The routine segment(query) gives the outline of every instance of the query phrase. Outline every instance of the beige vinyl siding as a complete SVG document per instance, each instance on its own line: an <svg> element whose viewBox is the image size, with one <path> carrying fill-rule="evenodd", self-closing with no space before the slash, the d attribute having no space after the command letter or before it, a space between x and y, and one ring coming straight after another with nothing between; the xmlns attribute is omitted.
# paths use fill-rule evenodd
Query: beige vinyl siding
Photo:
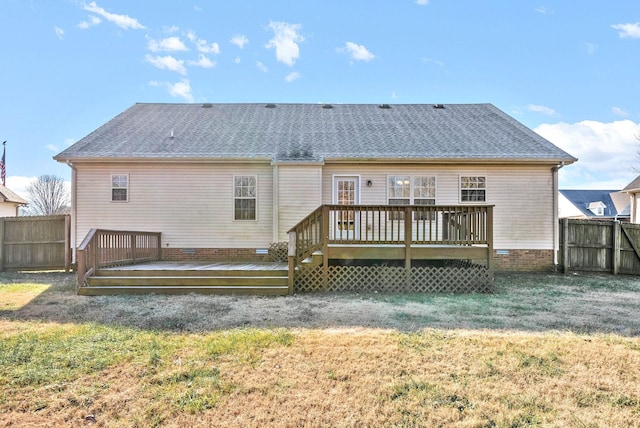
<svg viewBox="0 0 640 428"><path fill-rule="evenodd" d="M12 203L0 203L0 217L13 217L17 216L17 205Z"/></svg>
<svg viewBox="0 0 640 428"><path fill-rule="evenodd" d="M398 165L328 164L323 168L323 186L322 199L323 203L332 203L332 176L337 175L361 175L361 204L387 204L386 176L390 175L429 175L436 176L436 205L460 205L459 176L484 176L487 180L487 204L495 205L494 214L494 249L554 249L553 194L553 179L551 166L506 166L442 165ZM367 179L372 181L372 187L366 187Z"/></svg>
<svg viewBox="0 0 640 428"><path fill-rule="evenodd" d="M173 164L169 163L141 164L122 163L118 164L77 164L77 200L76 243L80 243L91 228L150 231L162 232L162 245L166 248L266 248L272 240L272 209L273 179L271 166L267 164L240 164L232 165L196 163L192 164ZM248 175L257 176L257 220L235 221L233 214L233 176ZM128 202L111 202L111 174L129 174L129 189Z"/></svg>
<svg viewBox="0 0 640 428"><path fill-rule="evenodd" d="M277 165L278 173L278 234L277 241L286 241L288 238L287 231L289 230L310 213L322 204L322 166L318 165L303 166L301 165L281 165Z"/></svg>

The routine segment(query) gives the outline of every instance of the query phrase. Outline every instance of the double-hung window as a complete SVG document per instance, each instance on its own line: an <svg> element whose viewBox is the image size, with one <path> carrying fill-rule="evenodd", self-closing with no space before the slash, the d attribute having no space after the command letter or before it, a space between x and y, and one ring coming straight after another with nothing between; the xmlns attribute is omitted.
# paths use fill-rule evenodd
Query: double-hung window
<svg viewBox="0 0 640 428"><path fill-rule="evenodd" d="M435 205L436 191L436 176L387 176L387 192L389 205ZM404 212L393 212L390 219L395 220L404 220ZM416 219L426 219L421 213L416 213Z"/></svg>
<svg viewBox="0 0 640 428"><path fill-rule="evenodd" d="M129 191L129 176L126 174L113 174L111 177L111 202L128 202Z"/></svg>
<svg viewBox="0 0 640 428"><path fill-rule="evenodd" d="M234 220L257 220L257 176L234 176Z"/></svg>
<svg viewBox="0 0 640 428"><path fill-rule="evenodd" d="M460 202L486 202L486 177L482 176L460 176Z"/></svg>
<svg viewBox="0 0 640 428"><path fill-rule="evenodd" d="M413 205L435 205L436 197L436 176L415 176L413 179ZM430 216L423 212L416 212L415 214L416 220L425 220L434 219L434 213Z"/></svg>
<svg viewBox="0 0 640 428"><path fill-rule="evenodd" d="M411 176L387 176L387 185L388 205L409 205L410 203L411 192L410 188L411 180ZM404 212L397 212L395 211L390 214L390 220L404 220Z"/></svg>

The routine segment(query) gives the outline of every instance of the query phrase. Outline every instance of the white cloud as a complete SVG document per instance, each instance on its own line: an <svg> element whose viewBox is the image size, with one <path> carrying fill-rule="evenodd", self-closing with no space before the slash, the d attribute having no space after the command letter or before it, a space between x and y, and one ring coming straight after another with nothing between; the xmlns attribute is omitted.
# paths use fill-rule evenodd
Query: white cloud
<svg viewBox="0 0 640 428"><path fill-rule="evenodd" d="M101 23L101 19L100 18L96 16L90 15L88 21L83 21L78 24L78 27L82 29L87 29L93 26L97 26Z"/></svg>
<svg viewBox="0 0 640 428"><path fill-rule="evenodd" d="M220 49L219 44L215 42L210 44L206 41L208 40L198 38L194 31L189 31L187 34L188 39L194 44L199 52L204 53L209 53L220 54Z"/></svg>
<svg viewBox="0 0 640 428"><path fill-rule="evenodd" d="M560 170L560 184L561 188L604 189L621 189L637 175L632 168L637 163L636 156L640 142L636 138L640 130L640 125L630 120L621 120L612 122L584 121L571 124L566 123L542 124L533 130L573 156L579 159L576 163Z"/></svg>
<svg viewBox="0 0 640 428"><path fill-rule="evenodd" d="M415 0L415 4L423 6L428 5L429 1L430 0Z"/></svg>
<svg viewBox="0 0 640 428"><path fill-rule="evenodd" d="M199 59L196 61L189 61L188 64L192 66L195 66L203 68L213 68L216 64L216 63L212 61L203 54L199 54Z"/></svg>
<svg viewBox="0 0 640 428"><path fill-rule="evenodd" d="M542 14L546 14L548 13L546 8L544 6L540 6L535 8L535 11Z"/></svg>
<svg viewBox="0 0 640 428"><path fill-rule="evenodd" d="M237 46L241 49L243 49L244 45L249 43L249 41L247 37L243 35L236 35L231 38L230 43L231 43Z"/></svg>
<svg viewBox="0 0 640 428"><path fill-rule="evenodd" d="M291 72L293 73L289 73L285 78L286 81L289 82L293 82L293 81L298 79L301 78L301 74L298 72Z"/></svg>
<svg viewBox="0 0 640 428"><path fill-rule="evenodd" d="M268 28L274 32L274 37L264 46L268 49L274 48L276 52L276 60L289 66L293 66L300 55L300 49L298 43L304 42L305 38L297 32L301 29L301 24L290 24L283 22L275 22L271 21Z"/></svg>
<svg viewBox="0 0 640 428"><path fill-rule="evenodd" d="M265 73L269 72L268 71L268 68L262 63L263 62L257 61L256 66L259 70Z"/></svg>
<svg viewBox="0 0 640 428"><path fill-rule="evenodd" d="M441 67L444 67L444 62L430 58L421 58L421 61L426 64L430 64L428 63L434 64Z"/></svg>
<svg viewBox="0 0 640 428"><path fill-rule="evenodd" d="M539 113L550 116L554 116L558 113L554 109L546 106L540 105L530 104L527 106L527 110L534 112Z"/></svg>
<svg viewBox="0 0 640 428"><path fill-rule="evenodd" d="M191 89L189 80L185 78L180 81L175 83L154 81L150 81L148 85L155 87L166 87L169 94L174 97L182 98L189 102L193 102L194 98Z"/></svg>
<svg viewBox="0 0 640 428"><path fill-rule="evenodd" d="M611 28L618 30L619 38L640 38L640 21L635 23L619 24L612 25Z"/></svg>
<svg viewBox="0 0 640 428"><path fill-rule="evenodd" d="M60 151L58 147L52 144L47 144L45 147L49 150L56 153Z"/></svg>
<svg viewBox="0 0 640 428"><path fill-rule="evenodd" d="M148 54L145 56L145 60L154 66L160 69L165 69L177 72L186 76L187 72L183 60L179 60L170 55L164 56L153 56Z"/></svg>
<svg viewBox="0 0 640 428"><path fill-rule="evenodd" d="M112 22L119 27L125 29L145 29L146 27L141 24L136 18L132 18L127 15L116 14L108 12L103 8L98 6L95 1L88 4L89 5L84 5L83 9L87 11L101 16L108 21Z"/></svg>
<svg viewBox="0 0 640 428"><path fill-rule="evenodd" d="M64 30L56 26L55 28L54 26L54 31L57 37L61 40L64 38Z"/></svg>
<svg viewBox="0 0 640 428"><path fill-rule="evenodd" d="M397 99L397 95L396 91L392 91L391 95L391 99L395 100Z"/></svg>
<svg viewBox="0 0 640 428"><path fill-rule="evenodd" d="M150 51L154 52L158 52L162 51L166 52L183 51L187 51L189 50L180 39L179 37L173 36L158 41L153 39L149 40L147 47Z"/></svg>
<svg viewBox="0 0 640 428"><path fill-rule="evenodd" d="M23 198L28 200L28 194L27 189L30 184L37 180L37 177L15 176L6 176L6 187L16 193Z"/></svg>
<svg viewBox="0 0 640 428"><path fill-rule="evenodd" d="M67 147L70 146L75 143L76 140L73 138L65 138L64 142Z"/></svg>
<svg viewBox="0 0 640 428"><path fill-rule="evenodd" d="M622 117L627 117L629 116L628 112L627 112L621 108L616 106L614 106L613 108L612 106L611 112L615 115Z"/></svg>
<svg viewBox="0 0 640 428"><path fill-rule="evenodd" d="M235 64L239 64L241 63L241 59L238 55L235 59L234 57L234 60L233 60Z"/></svg>
<svg viewBox="0 0 640 428"><path fill-rule="evenodd" d="M174 84L169 84L169 94L175 97L183 98L189 102L193 102L193 96L191 90L190 83L188 79L182 79L181 81Z"/></svg>
<svg viewBox="0 0 640 428"><path fill-rule="evenodd" d="M351 42L346 42L345 46L336 50L342 53L347 53L351 55L351 59L359 61L369 61L377 57L372 53L363 45L359 45L355 43Z"/></svg>

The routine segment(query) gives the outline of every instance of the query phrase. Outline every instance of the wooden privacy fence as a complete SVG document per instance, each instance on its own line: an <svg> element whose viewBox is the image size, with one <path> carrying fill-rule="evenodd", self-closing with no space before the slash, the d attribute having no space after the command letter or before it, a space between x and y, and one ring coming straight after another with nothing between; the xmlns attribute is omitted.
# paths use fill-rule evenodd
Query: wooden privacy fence
<svg viewBox="0 0 640 428"><path fill-rule="evenodd" d="M54 215L53 216L23 217L6 217L0 218L0 271L9 270L25 270L64 269L69 272L71 265L70 226L70 215Z"/></svg>
<svg viewBox="0 0 640 428"><path fill-rule="evenodd" d="M83 286L88 278L93 275L101 268L127 265L150 261L161 260L161 232L120 231L97 229L91 229L77 250L77 271L78 287Z"/></svg>
<svg viewBox="0 0 640 428"><path fill-rule="evenodd" d="M590 271L640 275L640 225L610 221L567 219L561 219L560 224L560 247L559 262L565 274L570 271Z"/></svg>

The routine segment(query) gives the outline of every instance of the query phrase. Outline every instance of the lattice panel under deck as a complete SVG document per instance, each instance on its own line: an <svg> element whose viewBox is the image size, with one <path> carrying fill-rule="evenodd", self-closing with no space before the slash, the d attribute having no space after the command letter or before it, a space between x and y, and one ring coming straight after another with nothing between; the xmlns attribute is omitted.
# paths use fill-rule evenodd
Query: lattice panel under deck
<svg viewBox="0 0 640 428"><path fill-rule="evenodd" d="M326 288L323 284L323 266L309 267L302 267L296 271L295 282L295 292L335 291L347 291L401 293L423 292L452 293L493 292L494 281L492 272L484 266L468 264L464 266L430 267L413 267L408 278L404 267L375 266L329 266L328 271L328 283Z"/></svg>

